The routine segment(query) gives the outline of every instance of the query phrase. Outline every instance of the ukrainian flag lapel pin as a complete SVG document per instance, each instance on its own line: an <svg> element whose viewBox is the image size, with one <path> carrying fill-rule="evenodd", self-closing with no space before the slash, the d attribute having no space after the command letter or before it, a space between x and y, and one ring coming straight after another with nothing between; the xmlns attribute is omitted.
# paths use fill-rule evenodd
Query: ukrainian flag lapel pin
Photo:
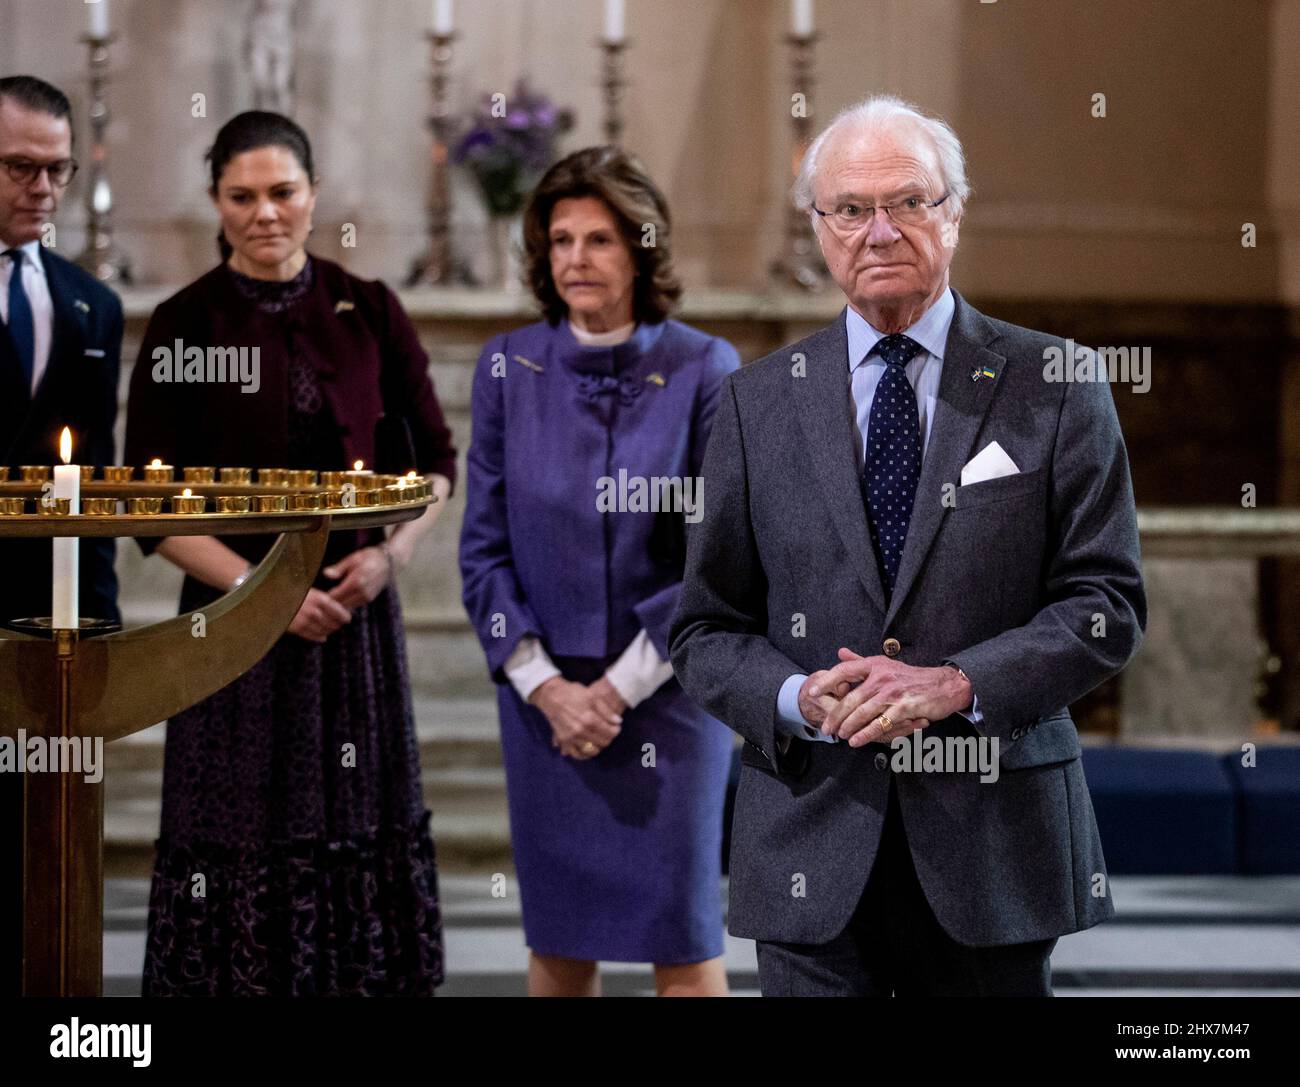
<svg viewBox="0 0 1300 1087"><path fill-rule="evenodd" d="M996 377L995 372L985 367L978 367L971 371L971 380L976 383L982 378L987 378L992 379Z"/></svg>

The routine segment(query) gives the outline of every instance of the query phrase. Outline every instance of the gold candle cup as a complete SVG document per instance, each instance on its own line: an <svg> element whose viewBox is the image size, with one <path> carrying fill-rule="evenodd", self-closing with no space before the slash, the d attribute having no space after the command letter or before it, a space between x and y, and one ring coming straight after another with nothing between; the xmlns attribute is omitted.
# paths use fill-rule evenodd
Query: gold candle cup
<svg viewBox="0 0 1300 1087"><path fill-rule="evenodd" d="M206 500L205 496L185 494L171 497L171 508L173 514L203 514L206 510Z"/></svg>
<svg viewBox="0 0 1300 1087"><path fill-rule="evenodd" d="M377 488L364 489L357 492L357 505L364 507L372 507L379 506L384 504L384 494L382 490Z"/></svg>
<svg viewBox="0 0 1300 1087"><path fill-rule="evenodd" d="M289 470L287 474L288 480L288 484L293 487L312 487L316 486L317 474L314 470L300 469L295 470Z"/></svg>
<svg viewBox="0 0 1300 1087"><path fill-rule="evenodd" d="M130 482L134 479L134 468L127 466L107 466L104 470L104 481L117 483Z"/></svg>
<svg viewBox="0 0 1300 1087"><path fill-rule="evenodd" d="M157 463L152 463L144 466L143 471L144 480L148 482L173 482L175 473L174 466Z"/></svg>
<svg viewBox="0 0 1300 1087"><path fill-rule="evenodd" d="M127 502L129 515L141 516L156 516L162 512L162 497L140 497L138 498L129 498Z"/></svg>
<svg viewBox="0 0 1300 1087"><path fill-rule="evenodd" d="M317 493L291 495L291 509L295 511L315 511L323 508L321 494Z"/></svg>
<svg viewBox="0 0 1300 1087"><path fill-rule="evenodd" d="M248 495L220 496L216 499L218 513L233 514L247 513L250 509L250 499Z"/></svg>
<svg viewBox="0 0 1300 1087"><path fill-rule="evenodd" d="M80 476L81 482L89 482L93 480L95 470L94 466L90 466L82 465L80 471Z"/></svg>
<svg viewBox="0 0 1300 1087"><path fill-rule="evenodd" d="M257 495L256 500L256 506L257 512L286 512L288 496L282 495Z"/></svg>
<svg viewBox="0 0 1300 1087"><path fill-rule="evenodd" d="M38 512L42 515L63 516L71 515L71 500L67 498L55 499L51 497L42 499L37 501Z"/></svg>
<svg viewBox="0 0 1300 1087"><path fill-rule="evenodd" d="M258 483L265 486L286 486L288 481L288 470L281 468L258 468Z"/></svg>
<svg viewBox="0 0 1300 1087"><path fill-rule="evenodd" d="M0 515L9 516L18 516L25 514L26 500L20 497L5 497L0 499Z"/></svg>
<svg viewBox="0 0 1300 1087"><path fill-rule="evenodd" d="M346 472L341 471L324 471L320 472L320 486L333 489L341 487L346 481Z"/></svg>
<svg viewBox="0 0 1300 1087"><path fill-rule="evenodd" d="M222 467L220 471L220 482L225 483L241 484L246 485L251 483L252 469L240 467Z"/></svg>
<svg viewBox="0 0 1300 1087"><path fill-rule="evenodd" d="M83 515L92 516L111 516L117 514L117 499L106 497L86 497L81 500L82 511Z"/></svg>
<svg viewBox="0 0 1300 1087"><path fill-rule="evenodd" d="M209 484L215 482L215 475L216 469L212 467L185 467L183 471L183 480L187 483L205 483Z"/></svg>
<svg viewBox="0 0 1300 1087"><path fill-rule="evenodd" d="M10 478L10 470L8 466L0 465L0 482L7 482Z"/></svg>
<svg viewBox="0 0 1300 1087"><path fill-rule="evenodd" d="M341 490L323 490L319 496L322 501L321 509L339 509L343 508L342 494Z"/></svg>
<svg viewBox="0 0 1300 1087"><path fill-rule="evenodd" d="M47 466L35 466L27 465L20 467L21 478L23 482L44 482L50 479L51 468Z"/></svg>

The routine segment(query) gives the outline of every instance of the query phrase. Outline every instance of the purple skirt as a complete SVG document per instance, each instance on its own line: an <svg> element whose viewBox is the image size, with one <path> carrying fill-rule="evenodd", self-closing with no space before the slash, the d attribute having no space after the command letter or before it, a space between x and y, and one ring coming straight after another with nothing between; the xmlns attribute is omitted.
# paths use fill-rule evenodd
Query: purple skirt
<svg viewBox="0 0 1300 1087"><path fill-rule="evenodd" d="M287 634L250 670L224 689L168 721L166 736L162 823L151 887L143 995L430 995L445 977L434 846L422 797L400 607L395 593L386 590L322 646Z"/></svg>

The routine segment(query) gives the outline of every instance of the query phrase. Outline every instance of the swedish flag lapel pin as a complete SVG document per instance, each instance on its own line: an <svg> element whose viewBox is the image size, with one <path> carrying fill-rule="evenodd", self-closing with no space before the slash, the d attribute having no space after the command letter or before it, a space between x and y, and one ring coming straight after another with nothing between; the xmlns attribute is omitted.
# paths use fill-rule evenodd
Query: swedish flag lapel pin
<svg viewBox="0 0 1300 1087"><path fill-rule="evenodd" d="M985 367L978 367L971 371L971 380L976 383L982 378L987 378L992 379L997 376L995 372Z"/></svg>
<svg viewBox="0 0 1300 1087"><path fill-rule="evenodd" d="M339 314L350 311L355 310L355 305L353 302L346 300L339 300L334 307L335 314Z"/></svg>

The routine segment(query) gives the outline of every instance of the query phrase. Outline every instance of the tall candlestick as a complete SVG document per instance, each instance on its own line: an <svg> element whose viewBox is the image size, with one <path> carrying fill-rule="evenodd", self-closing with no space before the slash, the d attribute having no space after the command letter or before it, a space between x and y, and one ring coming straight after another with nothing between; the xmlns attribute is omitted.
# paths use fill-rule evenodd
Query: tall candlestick
<svg viewBox="0 0 1300 1087"><path fill-rule="evenodd" d="M605 20L604 41L608 43L622 43L625 38L625 5L624 0L605 0Z"/></svg>
<svg viewBox="0 0 1300 1087"><path fill-rule="evenodd" d="M454 32L453 0L432 0L432 32L441 35L449 35Z"/></svg>
<svg viewBox="0 0 1300 1087"><path fill-rule="evenodd" d="M78 597L79 569L78 539L74 537L55 537L53 541L53 627L65 629L77 629L79 625ZM69 499L70 514L80 514L80 494L81 474L79 466L71 463L71 433L65 426L60 437L60 451L63 464L54 466L54 500Z"/></svg>
<svg viewBox="0 0 1300 1087"><path fill-rule="evenodd" d="M807 37L813 33L813 7L812 0L792 0L792 34L799 37Z"/></svg>
<svg viewBox="0 0 1300 1087"><path fill-rule="evenodd" d="M108 7L108 0L86 0L89 20L88 27L88 35L93 38L107 38L109 34Z"/></svg>

